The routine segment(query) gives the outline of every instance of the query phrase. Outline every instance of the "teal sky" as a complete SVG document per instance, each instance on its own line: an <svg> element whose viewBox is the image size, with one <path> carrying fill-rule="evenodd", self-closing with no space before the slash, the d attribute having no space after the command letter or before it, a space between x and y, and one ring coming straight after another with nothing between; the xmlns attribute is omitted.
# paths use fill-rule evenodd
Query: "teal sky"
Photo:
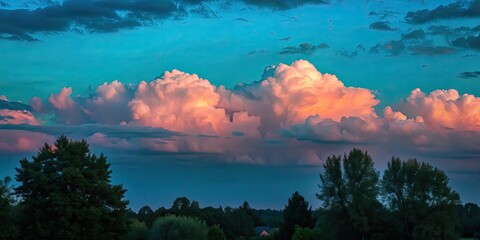
<svg viewBox="0 0 480 240"><path fill-rule="evenodd" d="M185 129L152 124L128 118L113 124L94 119L80 120L76 124L61 120L62 112L49 98L53 94L57 94L65 87L72 87L71 99L90 117L86 101L95 98L97 86L117 80L134 91L142 80L149 82L163 76L164 72L175 69L207 79L212 85L232 89L240 82L250 84L266 79L262 75L266 67L282 63L289 64L300 59L308 60L321 74L333 74L346 86L368 89L380 103L373 105L377 117L382 118L385 106L403 111L409 120L421 115L429 126L423 136L434 134L447 135L435 132L438 127L453 128L442 123L431 123L427 115L435 110L417 111L403 105L413 89L420 88L426 95L435 90L455 89L460 95L469 94L478 100L462 110L472 114L468 119L460 119L454 133L459 142L468 141L467 147L459 147L447 140L416 149L389 147L390 152L384 151L378 143L360 140L343 144L336 142L336 147L318 156L321 160L329 153L343 153L353 146L376 149L373 154L383 159L378 165L384 168L386 160L394 154L407 157L417 157L440 164L453 176L453 182L470 202L480 197L480 191L466 192L465 188L479 181L480 165L480 147L474 145L480 135L480 1L427 0L391 1L321 1L309 0L285 1L281 0L207 1L134 0L130 1L91 0L73 1L38 0L26 1L0 0L0 96L5 96L5 103L20 101L35 118L33 122L6 121L0 133L35 137L30 133L41 134L48 140L62 133L47 127L68 126L74 138L90 138L97 132L110 137L113 129L101 130L104 124L114 128L123 123L193 134ZM93 145L94 149L112 153L113 169L119 169L115 179L127 185L133 207L139 207L142 199L155 206L156 200L164 193L149 185L137 188L139 173L131 173L114 159L134 159L124 161L149 177L148 181L170 182L159 179L148 169L170 169L174 180L177 172L189 174L201 169L201 174L192 177L206 189L215 187L227 191L228 187L220 184L222 177L235 172L240 178L231 180L240 189L238 199L225 198L224 204L240 204L245 199L262 207L281 207L291 193L299 189L313 202L321 162L289 171L287 160L275 164L274 170L267 168L265 162L259 165L240 161L243 170L231 169L232 163L210 163L195 167L185 163L193 160L161 164L155 161L160 155L166 156L169 150L148 149L150 161L139 162L134 152L116 153L114 144L143 136L117 138L113 145ZM208 204L221 204L222 193L209 195L181 186L166 187L166 204L175 197L189 194ZM20 150L0 145L1 173L13 175L12 169L7 169L18 156L30 156L37 146ZM261 182L254 191L248 191L248 177L251 172L258 173L253 179ZM288 147L299 149L308 148L297 134L298 143L285 143ZM43 109L37 109L30 101L34 96L43 100ZM89 133L81 132L85 124L94 124L96 131ZM272 200L257 195L267 187L266 193L278 196ZM291 182L286 183L276 178L276 173L290 176ZM132 95L125 103L123 113L130 112ZM330 141L313 133L312 142L317 142ZM179 184L185 184L193 179L178 177ZM255 115L255 107L245 108L249 116ZM448 146L445 154L435 151L441 146ZM209 172L220 175L220 179L209 179ZM15 138L3 137L0 141L9 146L7 142ZM287 131L290 126L285 122L279 132ZM283 190L274 185L280 182L288 186ZM4 104L0 108L12 111L18 111ZM21 123L32 124L32 128L19 127ZM0 120L7 119L5 114L0 111ZM247 130L242 130L238 135L249 135ZM142 195L141 191L152 191L152 194ZM201 150L197 152L211 154L210 150ZM212 159L222 159L223 152ZM310 112L314 116L323 112ZM190 149L176 151L195 152ZM224 173L217 170L227 168ZM207 132L194 132L201 135ZM472 135L464 136L465 131Z"/></svg>

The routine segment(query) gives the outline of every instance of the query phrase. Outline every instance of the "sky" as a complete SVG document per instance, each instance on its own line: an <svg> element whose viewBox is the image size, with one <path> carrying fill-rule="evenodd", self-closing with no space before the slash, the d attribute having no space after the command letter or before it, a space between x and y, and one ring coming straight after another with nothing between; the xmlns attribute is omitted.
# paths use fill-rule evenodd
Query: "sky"
<svg viewBox="0 0 480 240"><path fill-rule="evenodd" d="M328 156L343 154L354 148L367 150L381 173L393 155L404 160L412 158L427 162L445 171L453 188L460 193L462 201L480 203L480 81L480 1L424 0L389 1L365 0L350 1L334 0L236 0L0 0L0 176L14 176L19 159L32 157L45 142L52 144L60 134L88 141L93 152L106 154L113 170L113 183L125 185L131 208L170 206L176 197L185 196L205 206L238 206L246 200L255 208L283 208L292 192L299 191L315 208L322 204L315 197L323 164Z"/></svg>

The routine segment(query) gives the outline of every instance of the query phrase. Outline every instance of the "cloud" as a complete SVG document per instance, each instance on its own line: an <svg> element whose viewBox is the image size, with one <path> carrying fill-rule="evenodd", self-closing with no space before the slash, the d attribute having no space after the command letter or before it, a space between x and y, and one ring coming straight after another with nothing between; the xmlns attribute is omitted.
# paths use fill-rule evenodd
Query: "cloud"
<svg viewBox="0 0 480 240"><path fill-rule="evenodd" d="M294 61L291 65L282 64L274 65L266 68L262 76L263 80L252 84L240 84L232 91L221 89L222 100L218 105L232 112L245 111L252 115L259 116L261 120L261 130L264 134L279 128L302 122L309 116L318 114L322 118L329 118L337 120L344 116L353 116L374 115L374 106L379 102L369 89L347 87L333 75L320 73L312 64L304 60Z"/></svg>
<svg viewBox="0 0 480 240"><path fill-rule="evenodd" d="M32 152L39 149L43 144L47 142L53 144L54 138L48 135L39 133L25 131L9 130L0 130L0 153L9 153L28 152Z"/></svg>
<svg viewBox="0 0 480 240"><path fill-rule="evenodd" d="M424 55L431 56L442 55L451 54L457 51L453 48L444 46L432 46L419 45L415 46L409 47L409 50L415 55Z"/></svg>
<svg viewBox="0 0 480 240"><path fill-rule="evenodd" d="M426 38L426 32L422 29L418 29L402 34L399 40L392 40L384 43L380 43L370 48L370 54L377 54L382 52L387 53L391 56L395 56L399 55L403 53L407 50L413 55L421 55L432 56L452 54L457 51L455 50L457 49L446 46L434 46L432 40ZM440 27L442 26L438 26L432 29L430 27L430 31L438 32L451 31L446 28Z"/></svg>
<svg viewBox="0 0 480 240"><path fill-rule="evenodd" d="M453 158L468 156L479 157L480 131L480 98L469 94L460 95L456 90L435 90L428 94L416 88L406 99L395 105L385 107L380 117L373 108L380 102L370 89L347 86L334 75L320 72L309 61L299 60L289 64L279 64L266 67L259 81L246 84L241 83L232 89L212 85L208 80L177 70L167 71L159 78L149 82L143 81L136 85L126 85L116 81L100 85L95 92L86 97L78 96L72 97L72 88L64 88L49 97L45 103L38 98L31 99L31 107L21 103L8 101L5 97L0 97L0 106L9 106L2 111L19 111L29 117L26 109L54 116L54 120L47 125L35 118L15 118L17 122L10 121L0 125L0 152L30 151L41 145L40 141L49 141L61 134L88 139L92 146L103 150L133 154L170 155L187 154L193 159L202 159L206 156L220 161L256 164L321 164L323 159L334 150L343 151L348 148L362 146L373 152L408 152L416 156L433 156L440 153Z"/></svg>
<svg viewBox="0 0 480 240"><path fill-rule="evenodd" d="M329 0L242 0L245 4L260 7L271 8L277 10L285 10L309 4L329 4Z"/></svg>
<svg viewBox="0 0 480 240"><path fill-rule="evenodd" d="M370 49L370 53L372 53L377 54L381 52L385 52L389 54L391 56L396 56L404 52L406 48L406 47L403 41L392 40L382 44L380 44L380 43L374 46Z"/></svg>
<svg viewBox="0 0 480 240"><path fill-rule="evenodd" d="M412 24L422 24L436 20L444 19L461 18L469 18L480 17L480 2L476 0L470 1L459 1L449 4L445 6L441 5L436 8L432 10L425 9L417 11L412 12L408 12L405 17L406 22Z"/></svg>
<svg viewBox="0 0 480 240"><path fill-rule="evenodd" d="M94 93L87 97L78 96L73 98L71 96L73 91L71 87L63 87L58 94L51 94L45 104L40 97L33 97L30 101L30 106L38 112L47 113L54 113L55 121L60 124L81 124L90 123L117 124L130 121L132 118L127 106L129 101L133 98L134 92L133 86L126 86L122 83L116 80L110 83L106 82L99 86Z"/></svg>
<svg viewBox="0 0 480 240"><path fill-rule="evenodd" d="M457 47L468 48L476 50L480 50L480 34L477 34L477 36L471 35L473 36L462 37L455 39L452 43L452 45Z"/></svg>
<svg viewBox="0 0 480 240"><path fill-rule="evenodd" d="M369 25L369 29L375 30L386 31L393 31L397 30L395 29L390 26L390 22L386 21L379 21L372 23Z"/></svg>
<svg viewBox="0 0 480 240"><path fill-rule="evenodd" d="M344 49L339 50L337 53L337 55L348 58L352 58L357 56L361 53L365 52L366 50L363 44L359 44L355 49L356 50L351 51Z"/></svg>
<svg viewBox="0 0 480 240"><path fill-rule="evenodd" d="M39 41L33 34L41 32L46 33L68 31L75 27L79 27L90 32L114 32L124 29L129 29L145 25L151 22L152 19L165 18L178 9L172 1L138 0L129 1L125 0L112 1L106 0L65 0L64 2L34 9L0 9L0 38L10 40L33 41Z"/></svg>
<svg viewBox="0 0 480 240"><path fill-rule="evenodd" d="M20 102L12 102L8 100L5 96L0 96L0 124L29 124L36 125L40 123L35 117L32 113L32 108L29 106Z"/></svg>
<svg viewBox="0 0 480 240"><path fill-rule="evenodd" d="M471 71L473 72L465 71L467 72L463 72L459 74L459 77L462 78L467 79L476 78L480 78L480 71Z"/></svg>
<svg viewBox="0 0 480 240"><path fill-rule="evenodd" d="M480 97L476 97L473 95L466 94L460 95L457 90L453 89L447 90L436 90L427 95L419 89L414 89L406 100L398 105L399 109L408 116L414 117L419 116L425 120L425 124L429 127L436 130L443 130L447 129L456 130L465 130L480 131Z"/></svg>
<svg viewBox="0 0 480 240"><path fill-rule="evenodd" d="M195 74L191 75L174 69L172 72L165 72L162 78L148 83L144 81L139 84L135 93L135 97L128 103L134 122L144 126L161 127L172 130L191 133L212 134L229 134L233 131L241 131L255 135L255 125L258 125L258 119L254 117L250 117L244 113L240 112L233 113L231 117L227 116L225 109L216 107L220 100L220 96L217 92L217 88L208 81L200 78Z"/></svg>
<svg viewBox="0 0 480 240"><path fill-rule="evenodd" d="M292 46L284 47L280 53L281 55L286 54L305 54L309 55L314 53L316 49L322 49L329 48L329 45L325 44L327 43L322 43L318 45L313 45L309 43L302 43L297 46Z"/></svg>
<svg viewBox="0 0 480 240"><path fill-rule="evenodd" d="M417 29L412 31L401 35L401 39L404 41L410 41L408 40L415 41L424 40L426 35L423 29Z"/></svg>

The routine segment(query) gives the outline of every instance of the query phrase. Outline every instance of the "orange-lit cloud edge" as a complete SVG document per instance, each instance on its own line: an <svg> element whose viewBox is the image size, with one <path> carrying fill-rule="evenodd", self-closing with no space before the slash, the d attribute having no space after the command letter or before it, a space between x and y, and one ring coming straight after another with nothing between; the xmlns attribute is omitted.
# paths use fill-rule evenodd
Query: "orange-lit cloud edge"
<svg viewBox="0 0 480 240"><path fill-rule="evenodd" d="M72 97L72 88L66 87L44 99L37 97L32 98L29 104L31 110L0 109L0 152L22 152L35 151L45 142L52 142L58 132L45 130L57 126L63 126L79 136L87 139L92 146L108 149L179 153L184 152L194 152L218 154L223 161L259 164L321 164L328 153L335 149L354 146L400 152L447 154L457 157L466 153L474 157L480 156L480 97L467 94L460 95L455 89L437 90L427 94L416 88L401 102L384 108L381 114L376 113L374 107L380 102L371 90L363 88L347 87L334 75L320 73L309 61L299 60L289 65L280 64L266 68L261 81L250 84L239 84L233 89L212 85L208 80L177 70L165 72L161 78L148 82L143 81L136 85L128 85L115 81L98 86L95 93L87 97L80 96ZM142 133L160 129L173 134L134 134L143 128ZM96 124L95 132L86 133L79 130ZM111 134L116 131L125 131L129 134ZM0 96L1 101L9 101L5 96ZM53 117L53 122L45 119Z"/></svg>

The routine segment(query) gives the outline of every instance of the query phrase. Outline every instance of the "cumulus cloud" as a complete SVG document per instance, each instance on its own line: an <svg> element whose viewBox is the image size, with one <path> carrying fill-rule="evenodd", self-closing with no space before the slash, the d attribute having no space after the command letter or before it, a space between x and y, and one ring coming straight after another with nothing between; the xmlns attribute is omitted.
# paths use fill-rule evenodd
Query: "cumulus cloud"
<svg viewBox="0 0 480 240"><path fill-rule="evenodd" d="M259 120L255 117L250 117L244 113L240 112L233 113L232 117L227 116L225 109L216 107L220 100L220 96L217 92L217 89L207 80L199 78L195 73L191 75L174 69L172 72L165 72L162 78L149 83L142 81L138 86L134 97L128 104L131 110L132 117L135 123L145 126L160 127L172 130L191 133L212 134L230 134L230 131L242 131L254 134L251 130L257 127Z"/></svg>
<svg viewBox="0 0 480 240"><path fill-rule="evenodd" d="M219 105L233 112L243 110L253 115L260 116L261 122L261 129L263 133L304 121L307 117L318 114L322 118L337 120L345 116L354 116L375 115L373 107L379 102L369 89L347 87L334 75L320 73L310 62L303 60L299 60L290 65L282 64L271 66L265 69L262 81L251 84L238 85L232 93L222 89L223 98Z"/></svg>
<svg viewBox="0 0 480 240"><path fill-rule="evenodd" d="M88 139L94 147L147 154L207 154L223 161L268 164L300 163L305 164L318 164L334 149L367 145L368 149L404 151L425 155L443 153L460 158L463 151L478 157L480 152L476 144L480 144L480 98L469 94L460 95L456 90L437 90L427 94L416 88L404 101L392 106L385 107L380 117L373 108L380 102L370 89L347 86L334 75L320 72L308 61L300 60L289 64L280 64L266 67L260 81L238 85L232 89L212 85L208 80L177 70L168 71L155 80L128 86L117 81L102 84L89 97L73 96L72 88L64 88L44 102L39 98L33 98L29 105L9 101L3 96L0 101L0 116L10 116L5 124L0 124L0 131L4 137L0 139L0 151L26 151L38 143L34 139L24 140L30 136L47 141L61 134ZM29 111L53 114L56 122L44 126ZM12 144L18 143L18 149ZM9 137L13 143L8 142Z"/></svg>
<svg viewBox="0 0 480 240"><path fill-rule="evenodd" d="M466 94L460 95L457 90L453 89L447 90L435 90L428 94L424 93L419 89L415 89L405 101L399 104L399 109L408 116L421 116L424 120L426 125L431 128L437 130L465 130L480 131L480 97L475 97L474 95Z"/></svg>

